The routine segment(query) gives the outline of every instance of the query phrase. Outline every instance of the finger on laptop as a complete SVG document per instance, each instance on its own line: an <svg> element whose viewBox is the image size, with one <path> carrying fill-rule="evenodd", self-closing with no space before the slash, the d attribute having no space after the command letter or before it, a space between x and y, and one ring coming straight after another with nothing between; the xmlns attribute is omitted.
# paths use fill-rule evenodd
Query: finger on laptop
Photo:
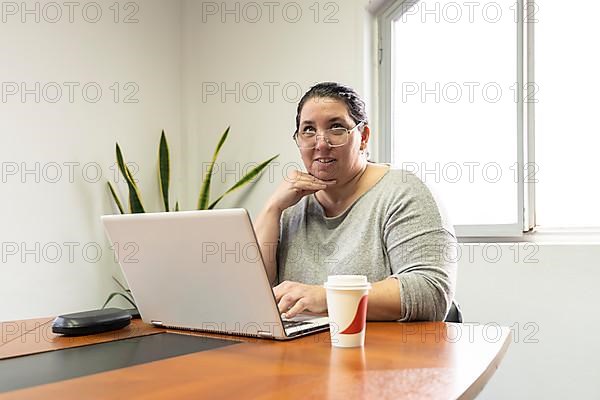
<svg viewBox="0 0 600 400"><path fill-rule="evenodd" d="M279 302L282 296L289 292L289 287L290 289L291 282L287 281L284 281L274 287L273 286L273 291L277 302L278 301Z"/></svg>
<svg viewBox="0 0 600 400"><path fill-rule="evenodd" d="M285 313L289 312L290 308L296 303L298 299L288 293L289 294L284 294L281 298L278 304L278 308L280 313Z"/></svg>
<svg viewBox="0 0 600 400"><path fill-rule="evenodd" d="M306 309L306 305L304 300L302 299L304 298L300 298L288 311L284 313L284 317L288 319L292 318L299 314Z"/></svg>

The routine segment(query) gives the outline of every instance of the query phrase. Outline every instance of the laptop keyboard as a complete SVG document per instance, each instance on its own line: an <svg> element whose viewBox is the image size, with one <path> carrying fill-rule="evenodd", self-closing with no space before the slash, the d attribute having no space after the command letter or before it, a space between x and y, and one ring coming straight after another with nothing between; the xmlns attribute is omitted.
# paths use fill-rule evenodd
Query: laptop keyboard
<svg viewBox="0 0 600 400"><path fill-rule="evenodd" d="M309 322L303 321L296 321L284 320L283 323L283 325L285 329L299 326L311 324Z"/></svg>

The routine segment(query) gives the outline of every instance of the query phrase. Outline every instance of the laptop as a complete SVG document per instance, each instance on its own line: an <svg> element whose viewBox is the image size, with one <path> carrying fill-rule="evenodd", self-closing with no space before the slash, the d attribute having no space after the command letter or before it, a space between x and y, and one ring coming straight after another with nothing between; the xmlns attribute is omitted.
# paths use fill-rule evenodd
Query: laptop
<svg viewBox="0 0 600 400"><path fill-rule="evenodd" d="M328 329L328 318L320 315L301 314L292 319L283 319L278 309L248 212L241 209L228 209L113 215L102 216L101 220L137 306L143 321L160 327L274 339L285 340Z"/></svg>

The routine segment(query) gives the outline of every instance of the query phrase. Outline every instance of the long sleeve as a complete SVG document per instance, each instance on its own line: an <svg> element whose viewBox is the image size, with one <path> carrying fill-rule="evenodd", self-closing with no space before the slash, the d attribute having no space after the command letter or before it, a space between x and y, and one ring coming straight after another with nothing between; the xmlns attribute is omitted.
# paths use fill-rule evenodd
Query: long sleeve
<svg viewBox="0 0 600 400"><path fill-rule="evenodd" d="M411 190L402 191L400 197L389 210L384 227L384 241L393 275L398 281L401 300L401 321L443 320L451 306L455 291L457 263L457 243L451 227L447 224L434 198L429 190L418 178L413 176L411 184L406 186Z"/></svg>

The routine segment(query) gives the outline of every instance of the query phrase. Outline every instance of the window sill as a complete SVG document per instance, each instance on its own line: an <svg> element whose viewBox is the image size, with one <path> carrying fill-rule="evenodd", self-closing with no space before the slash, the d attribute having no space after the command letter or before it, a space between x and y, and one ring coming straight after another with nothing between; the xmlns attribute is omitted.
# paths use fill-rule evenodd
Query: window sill
<svg viewBox="0 0 600 400"><path fill-rule="evenodd" d="M524 233L522 236L510 237L496 237L492 236L482 237L458 237L459 243L533 243L548 245L561 245L565 244L572 245L600 245L600 228L537 228L532 231Z"/></svg>

